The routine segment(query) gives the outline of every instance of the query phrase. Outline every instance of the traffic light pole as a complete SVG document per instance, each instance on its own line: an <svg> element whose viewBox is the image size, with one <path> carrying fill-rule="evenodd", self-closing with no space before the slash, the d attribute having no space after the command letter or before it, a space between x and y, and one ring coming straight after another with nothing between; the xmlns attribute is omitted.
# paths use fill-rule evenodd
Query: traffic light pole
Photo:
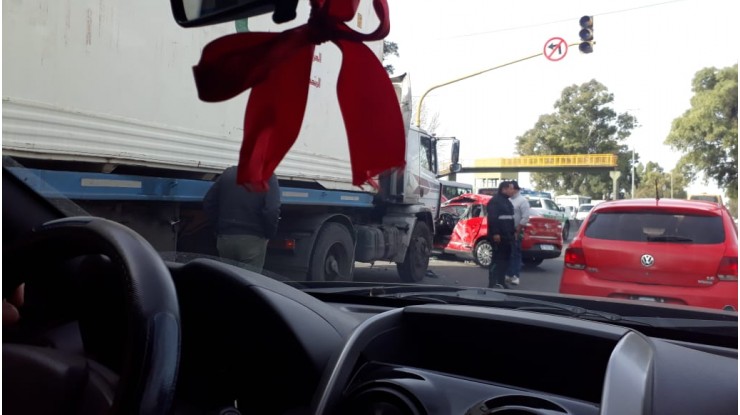
<svg viewBox="0 0 740 415"><path fill-rule="evenodd" d="M476 76L504 67L543 55L545 51L500 65L470 74L456 79L433 86L425 91L419 100L416 113L415 123L417 128L420 128L422 106L424 98L432 91L441 87L446 86ZM581 42L567 45L570 47L578 45L581 52L586 53L592 53L594 41L593 28L593 16L582 16L579 22L581 29L579 34Z"/></svg>
<svg viewBox="0 0 740 415"><path fill-rule="evenodd" d="M418 102L415 121L416 127L420 127L421 117L421 112L423 101L428 94L434 90L454 83L480 75L488 72L508 66L543 55L544 51L536 54L503 64L463 76L431 87L424 92ZM572 46L578 45L578 43L567 45Z"/></svg>

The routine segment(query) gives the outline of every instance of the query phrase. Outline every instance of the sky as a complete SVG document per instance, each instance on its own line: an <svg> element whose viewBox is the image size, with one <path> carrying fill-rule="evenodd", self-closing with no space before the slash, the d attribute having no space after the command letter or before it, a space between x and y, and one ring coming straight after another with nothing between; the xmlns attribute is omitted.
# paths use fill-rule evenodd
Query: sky
<svg viewBox="0 0 740 415"><path fill-rule="evenodd" d="M642 162L654 161L667 170L673 168L681 154L663 143L670 130L672 121L690 108L691 82L695 73L705 67L723 68L738 63L738 5L731 0L695 0L549 1L539 0L503 1L481 0L389 0L391 31L386 39L398 44L400 57L386 60L395 67L395 74L408 73L411 79L412 94L416 99L432 86L542 52L549 38L560 37L570 44L578 41L579 19L586 14L594 17L594 53L584 54L572 46L559 61L552 61L540 56L437 89L424 98L428 113L439 113L438 136L454 136L461 140L461 159L464 164L476 158L515 156L516 138L532 128L540 115L553 112L553 105L565 87L595 79L605 85L614 95L614 108L618 113L629 112L637 117L639 125L626 143L640 155ZM699 182L690 187L690 191L717 191L712 182L707 186Z"/></svg>

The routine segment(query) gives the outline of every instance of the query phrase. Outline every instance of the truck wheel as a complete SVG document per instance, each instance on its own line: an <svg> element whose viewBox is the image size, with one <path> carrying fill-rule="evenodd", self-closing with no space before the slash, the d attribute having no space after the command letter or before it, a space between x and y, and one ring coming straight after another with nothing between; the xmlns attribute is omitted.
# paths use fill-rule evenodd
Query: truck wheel
<svg viewBox="0 0 740 415"><path fill-rule="evenodd" d="M309 276L312 281L350 281L352 278L352 273L354 262L354 245L352 237L346 227L336 223L329 222L324 225L314 246L309 269Z"/></svg>
<svg viewBox="0 0 740 415"><path fill-rule="evenodd" d="M490 242L486 239L481 239L475 246L473 252L473 256L475 263L484 268L489 268L492 261L493 252L493 248Z"/></svg>
<svg viewBox="0 0 740 415"><path fill-rule="evenodd" d="M422 281L427 271L431 252L432 242L432 236L428 226L423 222L417 221L412 232L410 243L403 263L397 263L397 270L400 278L403 282L414 283Z"/></svg>
<svg viewBox="0 0 740 415"><path fill-rule="evenodd" d="M564 225L563 226L562 235L564 243L565 242L568 240L570 228L570 221L566 221Z"/></svg>

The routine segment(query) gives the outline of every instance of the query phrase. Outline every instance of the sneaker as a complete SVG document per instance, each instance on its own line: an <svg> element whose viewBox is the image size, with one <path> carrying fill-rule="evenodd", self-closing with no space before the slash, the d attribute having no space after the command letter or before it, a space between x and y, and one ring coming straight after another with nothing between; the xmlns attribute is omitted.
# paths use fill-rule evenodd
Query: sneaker
<svg viewBox="0 0 740 415"><path fill-rule="evenodd" d="M517 276L513 276L506 282L512 285L519 285L519 279Z"/></svg>
<svg viewBox="0 0 740 415"><path fill-rule="evenodd" d="M508 283L506 284L511 283L513 277L509 276L505 276L505 282Z"/></svg>

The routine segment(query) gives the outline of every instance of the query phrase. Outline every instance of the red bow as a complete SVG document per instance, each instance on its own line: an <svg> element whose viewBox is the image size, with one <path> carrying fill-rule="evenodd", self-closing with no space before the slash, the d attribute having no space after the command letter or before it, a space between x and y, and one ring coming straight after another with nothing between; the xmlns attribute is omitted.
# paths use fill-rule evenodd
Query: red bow
<svg viewBox="0 0 740 415"><path fill-rule="evenodd" d="M267 181L297 138L305 111L315 46L329 40L338 46L343 56L337 87L338 100L347 133L354 186L373 182L372 177L383 171L405 164L405 131L399 104L391 82L380 61L362 41L381 40L388 34L390 27L386 0L373 0L373 5L381 24L373 33L365 34L354 31L344 23L354 18L360 0L311 0L311 16L306 24L280 33L238 33L217 39L204 48L200 62L193 68L200 100L211 102L227 100L252 87L244 119L244 132L236 181L255 191L267 191Z"/></svg>

